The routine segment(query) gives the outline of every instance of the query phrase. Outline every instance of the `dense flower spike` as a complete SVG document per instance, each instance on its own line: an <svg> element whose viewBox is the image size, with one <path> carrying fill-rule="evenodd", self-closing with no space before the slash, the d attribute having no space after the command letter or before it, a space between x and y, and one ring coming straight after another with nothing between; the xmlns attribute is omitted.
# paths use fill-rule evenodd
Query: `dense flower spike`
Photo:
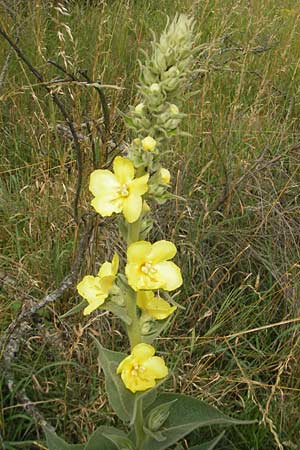
<svg viewBox="0 0 300 450"><path fill-rule="evenodd" d="M155 297L153 291L137 291L137 304L139 308L149 316L157 320L164 320L174 312L177 308L176 306L172 306L166 301L159 296Z"/></svg>
<svg viewBox="0 0 300 450"><path fill-rule="evenodd" d="M177 289L182 283L182 278L180 268L172 262L168 261L174 257L177 251L175 245L168 241L162 240L152 244L146 241L139 241L132 244L128 247L127 254L127 263L125 270L129 285L136 291L141 290L146 290L163 289L169 291Z"/></svg>
<svg viewBox="0 0 300 450"><path fill-rule="evenodd" d="M138 391L144 391L155 386L155 380L166 377L168 373L168 369L165 364L163 359L160 357L154 356L155 350L151 345L140 343L133 348L131 355L125 358L119 365L117 369L117 373L120 374L123 381L127 389L134 393Z"/></svg>
<svg viewBox="0 0 300 450"><path fill-rule="evenodd" d="M116 275L118 271L119 265L119 258L117 254L115 254L111 263L106 261L101 267L96 277L88 275L84 277L82 281L77 285L77 291L83 298L87 300L89 304L84 310L84 315L88 315L104 303L105 300L108 296L113 284Z"/></svg>
<svg viewBox="0 0 300 450"><path fill-rule="evenodd" d="M118 156L114 159L113 166L114 173L108 170L95 170L91 175L89 189L95 197L91 203L95 210L103 217L112 215L113 212L118 213L122 212L129 223L135 222L140 216L142 209L142 195L146 193L148 189L147 183L149 178L149 174L134 179L134 165L129 159Z"/></svg>

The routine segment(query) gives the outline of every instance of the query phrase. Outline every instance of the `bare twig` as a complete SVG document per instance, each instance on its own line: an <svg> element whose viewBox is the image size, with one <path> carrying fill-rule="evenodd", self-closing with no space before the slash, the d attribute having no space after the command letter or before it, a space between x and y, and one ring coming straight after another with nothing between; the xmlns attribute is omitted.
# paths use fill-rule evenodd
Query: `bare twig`
<svg viewBox="0 0 300 450"><path fill-rule="evenodd" d="M104 135L102 133L102 142L105 148L104 162L107 158L107 143L111 133L110 126L110 114L108 105L105 94L103 88L99 82L95 82L89 78L86 71L78 70L78 73L84 77L86 81L84 84L91 86L95 88L99 96L103 115L105 132ZM47 60L50 64L57 68L66 75L73 81L82 84L84 83L72 73L66 71L66 69L56 62L51 60ZM94 166L96 165L95 150L95 144L92 139L91 145L92 144Z"/></svg>
<svg viewBox="0 0 300 450"><path fill-rule="evenodd" d="M15 392L15 386L16 384L14 375L11 369L11 363L18 353L22 341L31 328L30 325L30 319L36 312L45 306L58 300L64 294L66 290L73 286L77 279L84 257L89 240L94 227L93 219L86 227L82 235L74 262L70 271L61 283L59 287L39 301L26 300L19 316L10 324L0 341L0 347L2 351L3 363L3 372L9 389L22 405L26 412L34 418L37 425L45 425L50 426L31 400L28 397L25 390Z"/></svg>
<svg viewBox="0 0 300 450"><path fill-rule="evenodd" d="M59 287L39 301L26 301L19 316L11 323L0 341L0 350L2 346L2 351L3 355L8 350L3 351L3 346L7 340L6 350L9 346L8 344L15 331L20 325L22 323L27 320L40 309L49 304L59 299L66 290L72 286L75 282L79 272L87 246L93 227L93 225L89 225L84 231L79 244L78 251L71 269L67 276L64 278Z"/></svg>
<svg viewBox="0 0 300 450"><path fill-rule="evenodd" d="M78 207L79 201L82 182L82 178L83 174L81 149L80 144L72 119L66 109L64 105L56 94L45 84L45 80L41 73L33 66L18 46L17 46L0 26L0 33L3 37L10 45L14 50L22 61L24 62L31 72L39 81L47 91L52 97L55 103L60 110L68 125L73 138L76 153L76 157L78 173L75 196L74 201L74 219L77 223L79 222L78 211Z"/></svg>

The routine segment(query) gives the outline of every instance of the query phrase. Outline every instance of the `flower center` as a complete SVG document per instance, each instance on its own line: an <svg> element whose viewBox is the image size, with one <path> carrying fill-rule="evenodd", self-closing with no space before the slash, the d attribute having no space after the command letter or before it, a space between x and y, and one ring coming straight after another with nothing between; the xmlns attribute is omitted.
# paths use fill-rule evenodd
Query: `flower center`
<svg viewBox="0 0 300 450"><path fill-rule="evenodd" d="M146 263L142 265L141 270L144 274L150 275L156 273L157 271L153 266L151 262L146 262Z"/></svg>
<svg viewBox="0 0 300 450"><path fill-rule="evenodd" d="M120 189L119 190L121 197L127 197L129 194L128 188L128 184L124 183L126 184L121 185Z"/></svg>
<svg viewBox="0 0 300 450"><path fill-rule="evenodd" d="M145 370L145 368L144 367L137 364L134 364L132 369L131 371L131 375L134 376L138 376L140 372L144 372Z"/></svg>

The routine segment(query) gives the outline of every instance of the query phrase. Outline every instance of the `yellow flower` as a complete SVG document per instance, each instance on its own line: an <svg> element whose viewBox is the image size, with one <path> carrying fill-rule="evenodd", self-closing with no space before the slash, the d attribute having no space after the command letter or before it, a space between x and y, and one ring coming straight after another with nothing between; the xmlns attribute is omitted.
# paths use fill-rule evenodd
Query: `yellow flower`
<svg viewBox="0 0 300 450"><path fill-rule="evenodd" d="M161 182L164 184L169 184L170 182L171 176L169 170L164 168L161 168L160 170L160 174Z"/></svg>
<svg viewBox="0 0 300 450"><path fill-rule="evenodd" d="M168 369L165 364L163 359L160 357L154 356L155 350L151 345L140 343L133 348L131 355L125 358L119 365L116 372L121 375L122 381L123 381L127 389L134 393L138 391L144 391L155 386L155 379L160 379L166 377L168 373Z"/></svg>
<svg viewBox="0 0 300 450"><path fill-rule="evenodd" d="M154 150L156 146L156 140L151 137L152 136L146 136L142 141L142 145L144 150L146 151L150 151L150 152Z"/></svg>
<svg viewBox="0 0 300 450"><path fill-rule="evenodd" d="M91 175L89 189L95 197L91 203L95 210L103 217L110 216L114 213L118 213L122 212L129 223L135 222L140 216L142 209L142 195L149 189L147 184L149 177L149 173L141 177L134 179L134 165L129 159L118 156L114 159L113 166L114 173L108 170L95 170Z"/></svg>
<svg viewBox="0 0 300 450"><path fill-rule="evenodd" d="M88 275L84 277L82 281L77 285L77 291L82 297L88 301L89 305L84 309L83 314L88 315L89 314L103 304L105 300L108 296L113 284L116 275L118 271L119 263L119 258L116 252L113 258L112 263L106 262L102 265L96 277Z"/></svg>
<svg viewBox="0 0 300 450"><path fill-rule="evenodd" d="M175 245L168 241L162 240L152 244L146 241L138 241L133 243L128 247L127 254L127 262L125 270L129 285L136 291L141 290L146 290L163 289L169 291L176 289L182 284L182 278L180 268L172 262L168 261L174 257L177 251Z"/></svg>
<svg viewBox="0 0 300 450"><path fill-rule="evenodd" d="M137 304L141 310L145 311L149 316L157 320L161 320L165 319L174 312L178 308L175 306L170 306L168 302L164 300L160 297L155 297L153 291L138 291L137 296Z"/></svg>

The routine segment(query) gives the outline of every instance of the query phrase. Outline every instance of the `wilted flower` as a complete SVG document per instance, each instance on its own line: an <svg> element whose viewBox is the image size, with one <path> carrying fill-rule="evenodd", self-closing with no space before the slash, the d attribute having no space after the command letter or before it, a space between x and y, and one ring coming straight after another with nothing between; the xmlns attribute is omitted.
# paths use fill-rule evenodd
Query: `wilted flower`
<svg viewBox="0 0 300 450"><path fill-rule="evenodd" d="M135 290L144 290L163 289L169 291L177 289L182 283L182 278L180 268L172 262L168 261L174 257L177 251L174 244L166 240L162 240L152 244L146 241L140 241L133 243L128 247L127 254L127 262L125 270L129 285Z"/></svg>
<svg viewBox="0 0 300 450"><path fill-rule="evenodd" d="M135 222L140 216L142 209L142 195L147 192L148 188L147 182L149 178L149 173L141 177L134 179L134 165L129 159L118 156L114 159L113 166L114 173L108 170L95 170L91 175L89 188L95 197L91 203L97 212L103 217L112 215L113 212L118 213L122 212L129 223Z"/></svg>
<svg viewBox="0 0 300 450"><path fill-rule="evenodd" d="M156 350L152 346L144 343L140 343L135 346L132 351L130 356L126 357L119 365L116 372L121 375L122 381L123 381L127 389L134 393L138 391L144 391L155 386L155 380L166 377L168 373L168 369L165 364L164 360L160 357L154 356Z"/></svg>
<svg viewBox="0 0 300 450"><path fill-rule="evenodd" d="M177 308L176 306L170 306L170 304L159 296L155 297L153 291L137 291L137 304L140 309L145 312L151 317L157 320L161 320L165 319L173 313Z"/></svg>
<svg viewBox="0 0 300 450"><path fill-rule="evenodd" d="M112 262L105 262L101 267L96 277L89 275L85 276L81 282L77 286L77 291L82 297L88 301L89 305L83 310L84 316L89 314L103 304L105 300L108 296L113 284L116 275L118 271L119 263L119 257L115 252Z"/></svg>

